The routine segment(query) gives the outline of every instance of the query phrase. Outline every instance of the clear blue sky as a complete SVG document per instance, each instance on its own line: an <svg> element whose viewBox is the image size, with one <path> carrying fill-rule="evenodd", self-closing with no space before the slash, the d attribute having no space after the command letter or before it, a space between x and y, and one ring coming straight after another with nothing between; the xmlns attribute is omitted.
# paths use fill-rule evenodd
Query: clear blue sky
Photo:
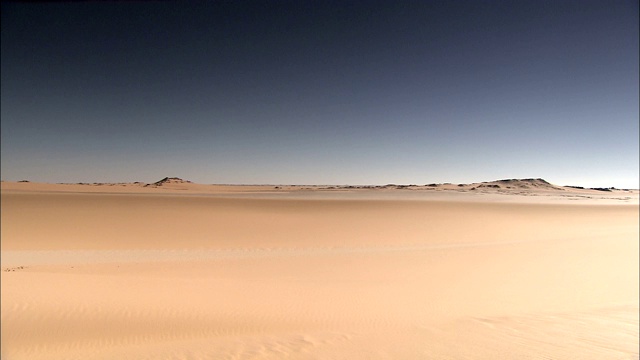
<svg viewBox="0 0 640 360"><path fill-rule="evenodd" d="M1 3L1 174L4 181L85 182L154 181L168 175L202 183L337 184L364 184L452 182L457 183L537 176L560 185L639 187L639 16L638 1L300 1L158 2L71 2L56 4Z"/></svg>

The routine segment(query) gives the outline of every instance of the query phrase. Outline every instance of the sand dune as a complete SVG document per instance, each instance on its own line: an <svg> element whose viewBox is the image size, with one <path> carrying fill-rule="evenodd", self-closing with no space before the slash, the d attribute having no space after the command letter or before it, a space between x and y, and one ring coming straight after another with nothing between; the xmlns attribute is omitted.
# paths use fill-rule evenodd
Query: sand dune
<svg viewBox="0 0 640 360"><path fill-rule="evenodd" d="M57 185L2 183L1 359L515 359L638 359L639 267L637 191L601 194L598 190L541 188L527 184L528 196L517 193L522 190L490 187L470 190L475 185L441 185L427 189L321 189L317 187L237 187L168 182L162 186L125 185Z"/></svg>

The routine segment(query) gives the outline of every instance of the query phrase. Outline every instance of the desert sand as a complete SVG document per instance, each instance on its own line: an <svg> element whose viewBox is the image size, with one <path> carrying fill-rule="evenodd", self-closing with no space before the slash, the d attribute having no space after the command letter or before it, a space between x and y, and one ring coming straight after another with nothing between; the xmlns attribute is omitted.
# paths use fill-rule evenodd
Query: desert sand
<svg viewBox="0 0 640 360"><path fill-rule="evenodd" d="M471 184L390 185L373 187L200 185L172 178L153 184L50 184L3 182L1 193L1 359L531 359L639 359L639 211L637 190L585 189L556 186L539 179L513 180Z"/></svg>

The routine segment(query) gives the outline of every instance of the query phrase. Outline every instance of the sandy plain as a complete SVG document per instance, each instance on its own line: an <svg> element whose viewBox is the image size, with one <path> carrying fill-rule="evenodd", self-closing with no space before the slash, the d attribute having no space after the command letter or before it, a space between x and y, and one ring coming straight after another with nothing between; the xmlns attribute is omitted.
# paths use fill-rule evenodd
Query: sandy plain
<svg viewBox="0 0 640 360"><path fill-rule="evenodd" d="M604 191L559 187L533 179L527 182L515 181L456 185L362 188L345 187L241 186L198 185L176 180L149 187L142 184L72 184L2 183L1 222L1 359L544 359L639 359L639 224L638 191Z"/></svg>

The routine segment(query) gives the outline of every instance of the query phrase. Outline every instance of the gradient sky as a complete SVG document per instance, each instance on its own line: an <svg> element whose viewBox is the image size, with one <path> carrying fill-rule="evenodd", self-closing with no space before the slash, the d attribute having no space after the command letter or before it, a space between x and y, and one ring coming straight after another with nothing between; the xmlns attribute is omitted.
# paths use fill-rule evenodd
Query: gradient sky
<svg viewBox="0 0 640 360"><path fill-rule="evenodd" d="M434 182L464 183L508 178L541 177L560 185L639 187L639 1L300 1L165 2L117 3L90 2L51 4L1 3L1 174L4 181L83 182L155 181L167 175L202 183L289 184L422 184Z"/></svg>

